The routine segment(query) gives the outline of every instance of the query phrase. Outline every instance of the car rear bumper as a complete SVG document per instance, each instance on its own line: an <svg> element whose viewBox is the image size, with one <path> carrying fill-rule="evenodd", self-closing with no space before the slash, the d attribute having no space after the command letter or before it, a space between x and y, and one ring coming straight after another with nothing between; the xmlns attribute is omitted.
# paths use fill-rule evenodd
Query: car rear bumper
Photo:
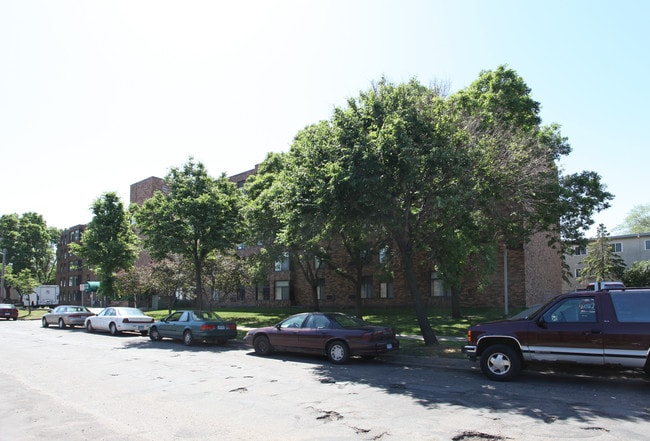
<svg viewBox="0 0 650 441"><path fill-rule="evenodd" d="M149 331L152 325L152 323L130 323L126 324L122 324L117 326L118 331L135 332Z"/></svg>

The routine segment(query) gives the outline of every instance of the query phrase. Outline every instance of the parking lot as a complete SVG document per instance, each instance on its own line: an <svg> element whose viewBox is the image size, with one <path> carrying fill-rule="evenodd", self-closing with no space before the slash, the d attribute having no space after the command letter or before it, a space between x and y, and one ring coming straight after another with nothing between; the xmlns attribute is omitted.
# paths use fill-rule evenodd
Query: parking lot
<svg viewBox="0 0 650 441"><path fill-rule="evenodd" d="M3 392L0 406L3 422L0 440L64 439L69 440L201 440L214 439L239 440L398 440L561 439L622 440L645 439L650 428L650 380L640 373L599 371L593 376L580 371L558 373L531 370L512 383L491 382L467 362L436 363L392 357L371 361L357 359L338 367L319 357L278 354L259 358L237 341L224 346L201 345L190 347L171 341L154 342L136 334L114 337L101 333L90 334L80 329L41 328L39 321L4 322L0 322L0 387Z"/></svg>

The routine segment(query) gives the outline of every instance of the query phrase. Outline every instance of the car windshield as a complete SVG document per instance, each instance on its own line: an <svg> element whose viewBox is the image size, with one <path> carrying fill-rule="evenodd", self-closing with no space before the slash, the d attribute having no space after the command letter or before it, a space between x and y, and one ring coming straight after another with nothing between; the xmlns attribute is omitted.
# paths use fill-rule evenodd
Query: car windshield
<svg viewBox="0 0 650 441"><path fill-rule="evenodd" d="M537 304L532 306L525 309L517 314L514 315L507 320L513 320L526 319L532 317L534 317L542 307L545 304Z"/></svg>
<svg viewBox="0 0 650 441"><path fill-rule="evenodd" d="M334 326L344 328L356 328L361 327L368 326L368 323L356 317L343 314L330 315L330 319L335 323ZM335 325L338 324L338 326Z"/></svg>

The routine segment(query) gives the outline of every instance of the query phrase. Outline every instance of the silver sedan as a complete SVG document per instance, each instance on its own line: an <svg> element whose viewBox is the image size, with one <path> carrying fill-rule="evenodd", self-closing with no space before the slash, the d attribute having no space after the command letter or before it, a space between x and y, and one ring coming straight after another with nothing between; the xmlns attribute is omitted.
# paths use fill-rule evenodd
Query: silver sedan
<svg viewBox="0 0 650 441"><path fill-rule="evenodd" d="M42 316L42 326L46 328L50 325L55 325L62 329L67 327L84 326L85 320L89 317L95 314L83 306L73 305L61 305Z"/></svg>

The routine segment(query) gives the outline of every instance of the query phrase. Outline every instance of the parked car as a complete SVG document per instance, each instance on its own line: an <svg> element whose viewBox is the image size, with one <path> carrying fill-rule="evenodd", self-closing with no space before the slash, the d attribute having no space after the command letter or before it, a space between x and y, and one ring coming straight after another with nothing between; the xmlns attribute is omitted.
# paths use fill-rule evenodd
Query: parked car
<svg viewBox="0 0 650 441"><path fill-rule="evenodd" d="M255 329L250 330L243 339L245 343L253 348L258 355L266 355L274 351L283 351L322 354L327 356L332 363L346 363L351 356L360 356L371 358L383 353L398 349L399 345L394 329L386 327L372 325L356 317L340 313L330 313L312 312L293 315L274 326Z"/></svg>
<svg viewBox="0 0 650 441"><path fill-rule="evenodd" d="M154 323L151 327L149 333L150 339L154 341L158 341L164 338L177 339L182 340L185 345L191 345L196 341L216 342L220 344L224 344L230 339L236 338L237 334L237 327L235 322L225 320L215 313L208 311L180 310L171 314L167 317Z"/></svg>
<svg viewBox="0 0 650 441"><path fill-rule="evenodd" d="M14 319L12 320L17 320L18 316L18 309L12 304L0 304L0 317L2 317L6 319L7 320Z"/></svg>
<svg viewBox="0 0 650 441"><path fill-rule="evenodd" d="M72 305L60 305L42 316L42 327L46 328L50 325L58 325L59 328L63 329L67 326L73 327L76 326L84 326L86 318L95 315L94 313L89 310L84 306Z"/></svg>
<svg viewBox="0 0 650 441"><path fill-rule="evenodd" d="M85 323L86 330L90 332L99 331L108 331L112 335L116 335L122 332L138 332L142 335L147 335L151 326L154 322L153 318L146 315L139 309L130 307L107 307L100 311L97 315L86 318Z"/></svg>
<svg viewBox="0 0 650 441"><path fill-rule="evenodd" d="M528 362L557 363L567 363L589 365L608 365L629 368L643 368L650 376L650 290L638 289L628 289L613 291L582 291L558 296L532 313L514 320L504 320L472 326L468 331L468 342L462 349L471 361L479 361L482 372L490 379L503 381L513 379Z"/></svg>

